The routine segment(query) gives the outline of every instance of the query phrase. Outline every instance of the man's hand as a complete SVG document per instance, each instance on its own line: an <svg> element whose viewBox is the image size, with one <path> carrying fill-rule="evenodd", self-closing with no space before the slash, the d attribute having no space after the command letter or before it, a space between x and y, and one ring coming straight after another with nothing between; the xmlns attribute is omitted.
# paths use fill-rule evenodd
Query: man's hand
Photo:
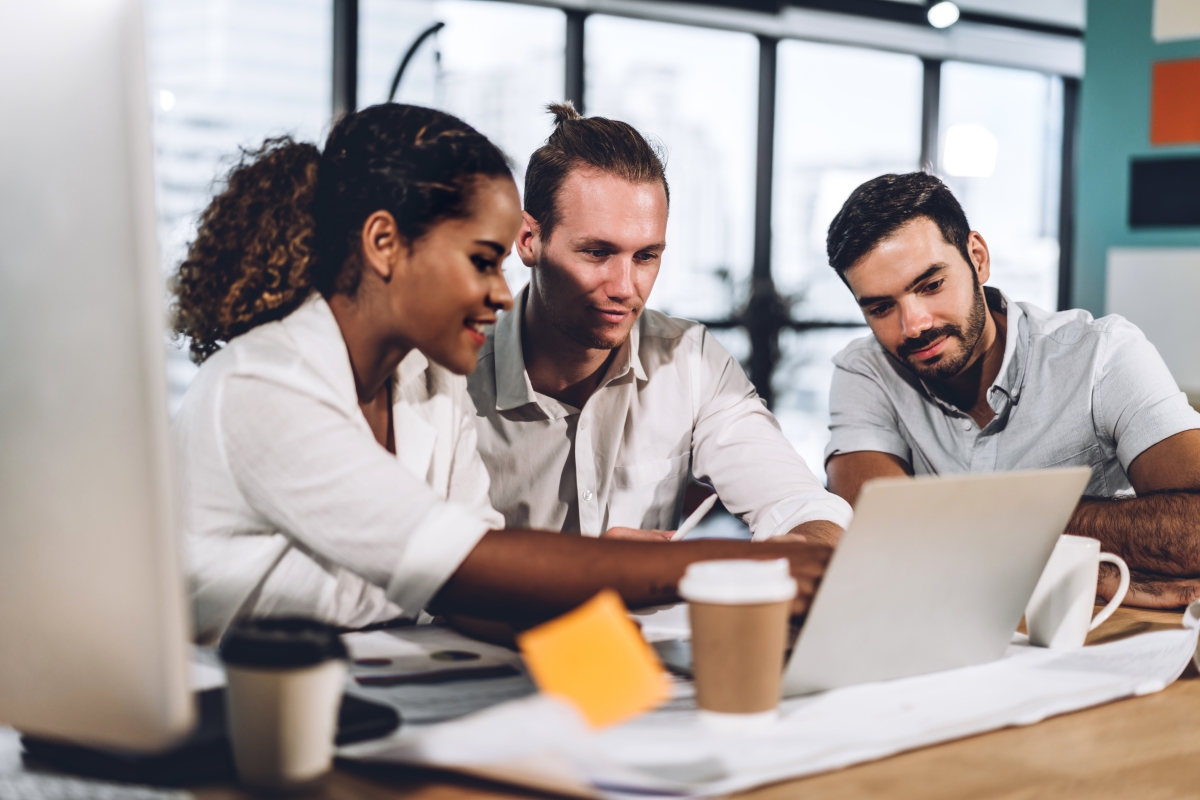
<svg viewBox="0 0 1200 800"><path fill-rule="evenodd" d="M1131 579L1129 589L1121 605L1155 609L1178 609L1186 607L1192 600L1200 599L1200 578L1177 577L1135 570L1131 570ZM1119 573L1116 568L1106 563L1102 563L1098 590L1098 595L1107 601L1113 597L1119 588Z"/></svg>
<svg viewBox="0 0 1200 800"><path fill-rule="evenodd" d="M797 581L798 590L791 611L793 617L803 616L809 608L826 569L832 550L824 546L809 544L783 544L779 549L786 549L786 554L779 554L789 559L792 577ZM755 546L762 547L773 546L784 537L778 537Z"/></svg>
<svg viewBox="0 0 1200 800"><path fill-rule="evenodd" d="M649 530L636 529L617 526L607 530L600 538L629 540L634 541L648 541L655 542L670 541L674 532L653 529Z"/></svg>
<svg viewBox="0 0 1200 800"><path fill-rule="evenodd" d="M1102 550L1122 556L1135 577L1126 604L1160 607L1175 607L1186 604L1177 588L1200 579L1200 468L1200 430L1188 430L1160 441L1135 458L1127 470L1130 482L1137 493L1135 497L1083 498L1067 526L1066 533L1099 539Z"/></svg>

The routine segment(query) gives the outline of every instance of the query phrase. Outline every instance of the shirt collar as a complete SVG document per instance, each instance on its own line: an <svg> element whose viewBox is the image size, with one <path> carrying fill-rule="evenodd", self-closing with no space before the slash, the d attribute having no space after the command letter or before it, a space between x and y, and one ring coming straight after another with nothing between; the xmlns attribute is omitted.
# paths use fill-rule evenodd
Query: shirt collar
<svg viewBox="0 0 1200 800"><path fill-rule="evenodd" d="M414 379L422 376L429 367L430 363L428 359L421 351L414 348L404 358L397 367L396 376L397 385L403 385Z"/></svg>
<svg viewBox="0 0 1200 800"><path fill-rule="evenodd" d="M496 409L501 412L538 401L529 379L525 365L521 337L521 324L530 290L529 283L518 294L512 310L500 316L494 331L494 360L496 375ZM647 375L640 359L640 332L642 320L640 317L626 342L622 344L600 385L601 387L622 377L632 371L637 379L647 381Z"/></svg>
<svg viewBox="0 0 1200 800"><path fill-rule="evenodd" d="M325 298L315 290L301 305L281 321L293 339L303 359L349 404L358 405L357 389L347 347L339 325ZM429 360L418 350L414 349L399 363L394 380L402 384L423 373L429 367Z"/></svg>
<svg viewBox="0 0 1200 800"><path fill-rule="evenodd" d="M992 399L997 392L1003 392L1014 402L1018 400L1023 381L1029 337L1027 327L1022 325L1024 312L1019 305L1010 301L998 288L983 286L987 310L1004 313L1006 317L1006 328L1005 351L997 377L987 392L988 402L998 413L997 402ZM958 415L966 415L962 410L941 399L928 383L921 378L921 384L927 396L944 409Z"/></svg>
<svg viewBox="0 0 1200 800"><path fill-rule="evenodd" d="M1005 313L1006 317L1006 344L1005 353L997 377L989 391L989 403L994 390L1004 391L1015 403L1022 388L1029 341L1028 326L1024 324L1024 310L1017 304L1012 302L998 289L991 287L983 287L989 308Z"/></svg>
<svg viewBox="0 0 1200 800"><path fill-rule="evenodd" d="M499 317L494 330L493 348L496 379L496 410L501 411L517 408L536 401L535 394L525 368L521 338L521 323L529 290L528 284L518 294L512 309Z"/></svg>
<svg viewBox="0 0 1200 800"><path fill-rule="evenodd" d="M638 380L644 381L648 380L645 370L640 358L640 336L644 314L635 323L626 342L620 347L606 376L601 385L609 383L622 377L631 371Z"/></svg>
<svg viewBox="0 0 1200 800"><path fill-rule="evenodd" d="M315 290L299 307L281 321L294 341L302 359L310 365L347 403L358 404L356 386L347 348L339 326L325 298Z"/></svg>

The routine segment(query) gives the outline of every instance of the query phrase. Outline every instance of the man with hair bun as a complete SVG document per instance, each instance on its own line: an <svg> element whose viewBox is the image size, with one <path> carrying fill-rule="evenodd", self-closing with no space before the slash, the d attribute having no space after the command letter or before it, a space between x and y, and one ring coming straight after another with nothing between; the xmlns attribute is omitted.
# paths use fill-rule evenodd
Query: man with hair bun
<svg viewBox="0 0 1200 800"><path fill-rule="evenodd" d="M532 272L530 282L489 334L468 385L476 407L479 449L491 477L490 500L509 526L544 528L583 536L664 540L679 523L689 474L713 486L726 508L749 524L755 541L791 534L814 542L833 543L850 520L850 506L825 490L787 440L740 367L702 325L646 309L666 244L669 192L661 157L640 133L624 121L581 117L570 103L549 106L556 127L544 146L532 155L526 174L523 219L516 241L516 252Z"/></svg>
<svg viewBox="0 0 1200 800"><path fill-rule="evenodd" d="M1024 302L1013 302L989 285L990 255L985 239L970 227L960 204L937 176L919 173L881 175L855 189L829 227L827 242L829 261L857 300L874 335L854 341L836 356L830 399L832 437L825 452L831 489L853 503L864 481L877 477L998 471L1079 465L1092 468L1092 480L1065 532L1099 539L1104 550L1122 556L1134 574L1125 604L1156 607L1181 607L1200 596L1200 414L1190 408L1156 349L1136 327L1115 314L1097 320L1084 310L1049 312ZM1114 569L1102 574L1100 594L1110 598L1118 586Z"/></svg>

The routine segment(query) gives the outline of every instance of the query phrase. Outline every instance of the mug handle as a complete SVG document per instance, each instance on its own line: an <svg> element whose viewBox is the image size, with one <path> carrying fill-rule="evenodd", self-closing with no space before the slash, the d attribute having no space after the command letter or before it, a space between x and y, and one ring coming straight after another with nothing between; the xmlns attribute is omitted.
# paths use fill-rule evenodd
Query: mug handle
<svg viewBox="0 0 1200 800"><path fill-rule="evenodd" d="M1107 562L1116 566L1120 573L1120 583L1117 591L1105 607L1092 621L1088 631L1093 631L1102 623L1110 617L1123 600L1128 590L1130 582L1130 574L1127 566L1123 559L1111 553L1100 553L1099 562Z"/></svg>

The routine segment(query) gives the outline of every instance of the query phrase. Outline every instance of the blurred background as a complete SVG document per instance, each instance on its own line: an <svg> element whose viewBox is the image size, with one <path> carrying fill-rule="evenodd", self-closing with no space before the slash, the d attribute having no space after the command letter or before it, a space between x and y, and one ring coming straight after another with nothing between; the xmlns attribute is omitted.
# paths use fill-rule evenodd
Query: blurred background
<svg viewBox="0 0 1200 800"><path fill-rule="evenodd" d="M240 149L281 133L320 143L339 112L387 101L400 63L412 51L394 99L440 108L460 116L495 140L514 159L519 186L529 156L551 131L545 104L570 98L588 114L628 120L665 150L672 199L667 250L650 305L669 313L704 321L743 364L796 447L821 476L832 354L867 331L855 303L825 261L824 230L854 186L880 173L928 168L944 176L993 250L993 283L1012 297L1050 309L1069 306L1073 149L1083 57L1084 0L962 0L950 25L934 28L936 10L920 0L833 0L676 3L671 0L570 0L539 2L460 0L148 0L148 21L163 272L174 270L195 232L196 218ZM182 343L169 344L172 403L177 406L195 370ZM514 292L529 279L523 264L511 257L505 271Z"/></svg>

